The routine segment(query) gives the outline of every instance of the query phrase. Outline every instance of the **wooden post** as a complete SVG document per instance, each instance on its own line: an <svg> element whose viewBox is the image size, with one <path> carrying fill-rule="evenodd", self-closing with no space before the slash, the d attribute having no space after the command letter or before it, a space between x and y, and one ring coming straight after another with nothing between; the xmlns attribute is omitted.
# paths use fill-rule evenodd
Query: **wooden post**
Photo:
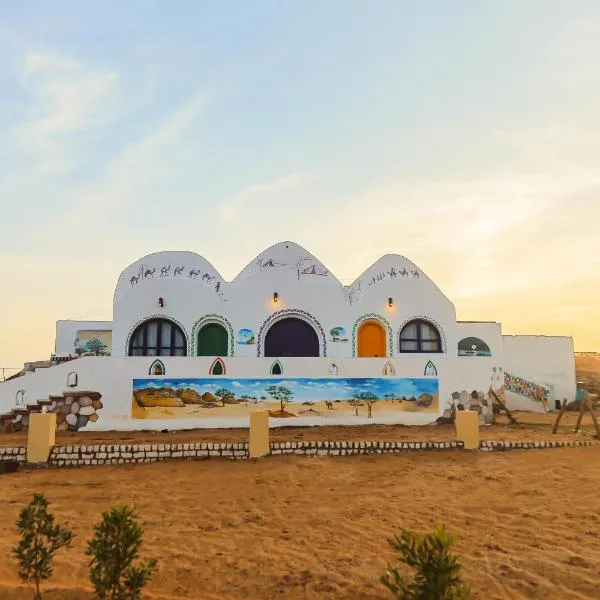
<svg viewBox="0 0 600 600"><path fill-rule="evenodd" d="M249 454L250 458L258 458L270 454L269 429L269 415L268 411L251 411L250 416Z"/></svg>
<svg viewBox="0 0 600 600"><path fill-rule="evenodd" d="M29 423L27 447L27 461L30 462L44 463L48 461L50 451L55 443L56 421L56 413L30 413L29 418Z"/></svg>
<svg viewBox="0 0 600 600"><path fill-rule="evenodd" d="M586 396L581 399L580 405L580 409L575 428L574 433L578 433L579 430L581 425L584 413L586 409Z"/></svg>
<svg viewBox="0 0 600 600"><path fill-rule="evenodd" d="M558 429L559 424L566 409L567 405L567 398L563 399L562 405L559 413L557 416L552 432L552 434L556 434Z"/></svg>
<svg viewBox="0 0 600 600"><path fill-rule="evenodd" d="M600 439L600 429L596 415L591 401L589 397L587 397L585 401L587 406L587 408L591 414L593 422L596 432L596 437Z"/></svg>
<svg viewBox="0 0 600 600"><path fill-rule="evenodd" d="M506 413L507 417L508 417L511 424L517 424L517 420L513 417L505 403L504 403L492 388L490 388L490 391L496 401ZM492 409L493 411L493 406Z"/></svg>

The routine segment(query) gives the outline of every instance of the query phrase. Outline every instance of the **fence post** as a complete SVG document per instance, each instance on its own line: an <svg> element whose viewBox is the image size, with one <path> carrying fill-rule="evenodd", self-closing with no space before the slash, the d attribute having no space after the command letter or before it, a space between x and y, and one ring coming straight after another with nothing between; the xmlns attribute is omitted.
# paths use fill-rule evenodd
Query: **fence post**
<svg viewBox="0 0 600 600"><path fill-rule="evenodd" d="M249 453L249 458L258 458L270 454L269 429L269 413L266 411L251 411L250 416Z"/></svg>
<svg viewBox="0 0 600 600"><path fill-rule="evenodd" d="M44 463L48 461L49 455L52 448L55 444L56 420L56 413L30 413L27 446L27 461L34 463Z"/></svg>
<svg viewBox="0 0 600 600"><path fill-rule="evenodd" d="M478 449L480 441L479 422L479 416L477 411L456 411L456 433L458 441L463 441L465 449Z"/></svg>

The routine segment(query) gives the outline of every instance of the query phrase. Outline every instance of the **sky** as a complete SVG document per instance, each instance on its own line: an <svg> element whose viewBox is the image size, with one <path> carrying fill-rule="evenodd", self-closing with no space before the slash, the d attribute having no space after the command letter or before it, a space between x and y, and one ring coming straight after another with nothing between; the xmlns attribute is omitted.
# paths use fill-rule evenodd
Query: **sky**
<svg viewBox="0 0 600 600"><path fill-rule="evenodd" d="M398 253L415 262L455 302L459 320L500 320L506 334L573 335L577 351L600 351L600 201L600 3L596 0L456 0L397 0L183 1L6 1L0 3L0 249L3 292L0 302L0 367L20 367L24 361L48 358L54 345L56 319L111 319L113 290L121 269L147 253L163 250L192 250L206 257L226 279L232 279L250 260L276 241L293 240L311 252L347 285L383 254Z"/></svg>
<svg viewBox="0 0 600 600"><path fill-rule="evenodd" d="M238 398L244 395L271 398L266 389L272 385L282 385L292 392L292 400L297 403L308 401L341 400L352 399L355 392L369 392L379 399L385 399L386 395L391 394L395 397L418 398L423 392L435 396L438 392L438 379L425 379L353 378L336 377L332 378L311 379L301 378L283 380L254 378L221 380L216 382L212 379L134 379L133 390L164 387L181 388L190 388L201 394L207 391L216 394L217 389L224 388L230 390Z"/></svg>

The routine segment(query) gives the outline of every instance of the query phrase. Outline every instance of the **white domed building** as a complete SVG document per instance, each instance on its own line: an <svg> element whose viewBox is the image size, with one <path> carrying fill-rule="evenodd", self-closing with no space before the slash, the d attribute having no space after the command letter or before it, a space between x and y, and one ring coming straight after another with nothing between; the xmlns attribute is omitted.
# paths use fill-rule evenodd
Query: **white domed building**
<svg viewBox="0 0 600 600"><path fill-rule="evenodd" d="M54 366L0 384L0 412L6 427L27 421L28 410L57 411L60 429L148 429L247 426L249 411L261 407L270 410L275 425L394 423L428 424L459 405L478 409L483 423L490 418L493 396L506 400L508 407L543 411L554 408L556 401L575 397L574 347L570 338L503 336L499 322L458 322L454 305L419 267L400 255L385 255L346 287L320 261L296 243L282 242L259 254L231 283L224 280L214 266L194 252L166 251L145 256L123 270L116 283L112 322L58 321Z"/></svg>

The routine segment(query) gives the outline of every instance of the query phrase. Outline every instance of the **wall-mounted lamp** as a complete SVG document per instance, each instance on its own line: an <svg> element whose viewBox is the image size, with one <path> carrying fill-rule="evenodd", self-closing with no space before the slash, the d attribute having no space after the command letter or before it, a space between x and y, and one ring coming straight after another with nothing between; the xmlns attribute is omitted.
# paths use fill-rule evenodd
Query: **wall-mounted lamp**
<svg viewBox="0 0 600 600"><path fill-rule="evenodd" d="M393 299L394 298L390 297L388 299L388 307L391 308L393 307Z"/></svg>
<svg viewBox="0 0 600 600"><path fill-rule="evenodd" d="M160 307L164 307L164 299L161 297L158 298L158 303Z"/></svg>
<svg viewBox="0 0 600 600"><path fill-rule="evenodd" d="M276 292L274 292L273 297L273 302L276 303L278 302L278 293Z"/></svg>

